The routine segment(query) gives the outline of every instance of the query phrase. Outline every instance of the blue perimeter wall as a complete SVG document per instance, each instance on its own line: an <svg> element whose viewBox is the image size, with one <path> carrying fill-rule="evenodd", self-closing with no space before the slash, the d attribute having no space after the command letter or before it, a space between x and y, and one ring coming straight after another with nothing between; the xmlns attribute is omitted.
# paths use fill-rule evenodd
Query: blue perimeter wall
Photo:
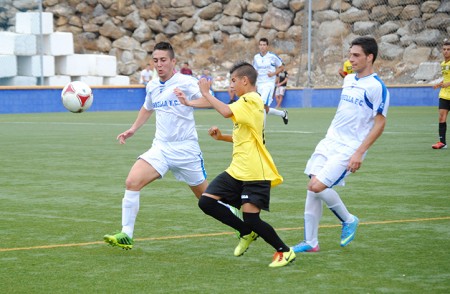
<svg viewBox="0 0 450 294"><path fill-rule="evenodd" d="M20 88L4 87L0 87L0 114L20 113L62 112L67 111L62 105L60 96L62 88L36 87L29 88L25 87ZM129 87L93 87L94 99L93 105L89 111L116 111L139 110L143 103L145 98L145 88L138 86L131 86ZM284 108L332 107L336 107L339 102L341 88L318 88L308 89L303 88L299 89L287 89L282 106ZM438 106L438 90L434 90L431 85L418 86L388 87L391 99L390 106ZM229 97L227 91L216 91L216 97L224 102L229 102ZM275 104L275 98L273 104Z"/></svg>

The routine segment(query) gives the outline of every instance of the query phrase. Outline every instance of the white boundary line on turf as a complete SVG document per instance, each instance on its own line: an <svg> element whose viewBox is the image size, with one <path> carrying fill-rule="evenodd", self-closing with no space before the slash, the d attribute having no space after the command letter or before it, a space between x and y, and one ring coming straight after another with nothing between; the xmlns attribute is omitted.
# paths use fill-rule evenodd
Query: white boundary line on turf
<svg viewBox="0 0 450 294"><path fill-rule="evenodd" d="M36 124L40 124L42 125L46 124L51 125L84 125L89 126L93 125L100 126L131 126L131 124L111 123L100 123L78 122L0 122L0 124L29 124L31 125ZM287 133L310 134L314 134L315 132L308 131L282 130L267 130L266 128L265 133ZM198 130L208 130L211 126L203 125L197 125L196 128ZM153 127L156 125L153 123L146 123L143 127L147 126L149 127ZM231 132L231 129L223 128L222 129L227 132Z"/></svg>
<svg viewBox="0 0 450 294"><path fill-rule="evenodd" d="M0 120L0 124L40 124L45 125L43 124L54 125L85 125L89 126L93 125L102 126L132 126L128 123L101 123L79 122L1 122ZM326 134L326 129L322 131L318 132L307 131L285 130L280 130L278 129L274 130L266 129L264 133L284 133L307 134L314 134L321 133ZM388 131L384 131L383 134L388 134L392 135L401 134L418 134L421 132L404 132ZM210 126L204 125L196 125L197 130L208 130ZM146 123L143 127L147 126L148 127L153 127L156 125L153 123ZM227 132L231 132L232 129L220 127ZM429 134L429 132L423 132L423 134Z"/></svg>

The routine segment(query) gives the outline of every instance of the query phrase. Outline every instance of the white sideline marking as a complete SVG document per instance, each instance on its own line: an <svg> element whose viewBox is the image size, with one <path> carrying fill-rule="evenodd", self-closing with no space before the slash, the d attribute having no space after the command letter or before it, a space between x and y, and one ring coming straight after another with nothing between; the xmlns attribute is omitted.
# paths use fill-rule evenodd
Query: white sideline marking
<svg viewBox="0 0 450 294"><path fill-rule="evenodd" d="M132 125L129 123L124 124L118 123L100 123L78 122L0 122L0 124L37 124L46 125L44 124L51 125L83 125L90 126L94 125L99 126L99 125L106 126L122 126L129 127ZM298 131L286 130L288 131L280 130L265 130L265 133L286 133L309 134L313 134L316 132L306 131ZM208 130L211 126L203 125L197 125L197 130ZM227 132L231 132L231 129L218 126L224 131ZM146 123L143 127L148 126L153 127L156 125L153 123Z"/></svg>
<svg viewBox="0 0 450 294"><path fill-rule="evenodd" d="M45 125L43 124L54 125L85 125L90 126L94 125L111 126L125 126L125 128L132 125L129 123L107 123L73 122L0 122L0 124L40 124ZM278 129L274 130L266 129L264 133L283 133L306 134L312 134L321 133L326 134L326 128L322 131L318 132L308 131L284 130L280 130ZM406 132L388 131L384 131L383 134L417 134L421 132ZM204 125L197 125L197 130L208 130L210 126ZM153 127L156 125L153 123L146 123L143 127ZM231 129L219 126L223 131L227 132L231 132ZM422 132L427 134L430 132Z"/></svg>

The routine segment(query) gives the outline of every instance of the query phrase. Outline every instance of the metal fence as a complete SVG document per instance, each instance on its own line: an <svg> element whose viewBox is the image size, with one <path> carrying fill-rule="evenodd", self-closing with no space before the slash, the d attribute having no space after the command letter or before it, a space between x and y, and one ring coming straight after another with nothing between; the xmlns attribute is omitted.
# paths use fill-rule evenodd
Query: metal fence
<svg viewBox="0 0 450 294"><path fill-rule="evenodd" d="M378 73L387 84L414 84L432 81L440 76L440 69L438 65L442 60L441 47L443 40L450 35L450 1L390 0L343 0L341 1L307 1L305 9L309 16L305 18L303 26L303 39L307 42L302 42L298 69L296 73L296 85L309 87L334 85L339 84L340 77L337 72L347 58L350 41L356 37L364 35L371 35L377 40L379 47L379 54L375 66Z"/></svg>

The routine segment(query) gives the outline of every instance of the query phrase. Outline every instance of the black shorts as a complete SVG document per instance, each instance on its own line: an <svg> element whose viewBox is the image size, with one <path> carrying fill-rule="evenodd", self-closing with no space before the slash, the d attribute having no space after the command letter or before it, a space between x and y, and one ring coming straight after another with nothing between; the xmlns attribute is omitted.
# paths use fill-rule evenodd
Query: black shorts
<svg viewBox="0 0 450 294"><path fill-rule="evenodd" d="M237 180L232 177L226 172L222 172L209 184L205 192L205 193L220 197L222 202L226 203L239 209L243 203L251 203L263 210L269 211L270 196L271 182L263 180L261 181L243 181Z"/></svg>
<svg viewBox="0 0 450 294"><path fill-rule="evenodd" d="M450 100L445 99L441 98L439 98L439 109L441 109L450 110Z"/></svg>

